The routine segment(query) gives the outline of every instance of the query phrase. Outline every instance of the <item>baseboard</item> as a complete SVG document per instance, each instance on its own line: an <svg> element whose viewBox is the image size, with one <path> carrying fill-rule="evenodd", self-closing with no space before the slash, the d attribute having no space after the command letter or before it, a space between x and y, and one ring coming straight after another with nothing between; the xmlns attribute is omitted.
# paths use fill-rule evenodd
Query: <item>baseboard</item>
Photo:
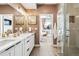
<svg viewBox="0 0 79 59"><path fill-rule="evenodd" d="M35 47L40 47L40 44L35 44L34 48Z"/></svg>
<svg viewBox="0 0 79 59"><path fill-rule="evenodd" d="M40 44L35 44L35 46L34 47L40 47ZM50 45L54 47L57 47L57 45ZM48 46L50 46L49 44ZM41 45L42 46L42 45ZM45 46L45 45L44 46ZM47 45L46 45L47 46Z"/></svg>

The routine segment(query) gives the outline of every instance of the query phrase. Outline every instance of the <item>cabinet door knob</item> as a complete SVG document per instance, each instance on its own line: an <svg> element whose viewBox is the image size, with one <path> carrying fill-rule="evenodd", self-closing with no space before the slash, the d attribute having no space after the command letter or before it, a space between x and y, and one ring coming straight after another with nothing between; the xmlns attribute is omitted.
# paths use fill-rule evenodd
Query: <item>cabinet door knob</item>
<svg viewBox="0 0 79 59"><path fill-rule="evenodd" d="M16 44L16 45L20 43L21 41L17 43Z"/></svg>
<svg viewBox="0 0 79 59"><path fill-rule="evenodd" d="M26 50L29 51L29 48Z"/></svg>
<svg viewBox="0 0 79 59"><path fill-rule="evenodd" d="M27 44L29 41L28 39Z"/></svg>

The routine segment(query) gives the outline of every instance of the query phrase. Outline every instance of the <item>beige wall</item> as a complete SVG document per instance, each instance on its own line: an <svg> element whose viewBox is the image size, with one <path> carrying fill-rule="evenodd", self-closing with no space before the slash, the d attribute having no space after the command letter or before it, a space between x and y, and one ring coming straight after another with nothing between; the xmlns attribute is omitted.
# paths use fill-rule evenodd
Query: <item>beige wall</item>
<svg viewBox="0 0 79 59"><path fill-rule="evenodd" d="M45 4L40 4L42 5L37 5L37 10L28 11L26 10L27 13L32 12L29 14L36 15L37 19L36 17L37 21L37 24L33 25L28 25L28 27L32 27L32 32L35 32L36 33L35 40L35 44L39 44L39 24L40 26L39 21L39 16L38 15L42 13L49 13L53 14L53 20L54 18L53 22L55 23L53 23L54 25L57 21L57 15L58 5L49 4L51 5ZM8 14L20 15L20 13L19 13L14 9L8 5L3 5L5 6L0 6L0 13L5 14L9 13ZM13 25L15 26L13 27L17 27L17 25ZM22 26L25 27L27 25ZM34 29L37 28L37 30ZM14 23L15 24L15 20ZM25 23L26 25L26 22ZM19 25L18 26L19 28ZM15 30L14 31L15 33ZM54 42L55 42L55 41L54 40Z"/></svg>
<svg viewBox="0 0 79 59"><path fill-rule="evenodd" d="M0 5L0 14L10 14L19 15L20 13L15 10L15 9L8 5Z"/></svg>
<svg viewBox="0 0 79 59"><path fill-rule="evenodd" d="M57 22L57 10L58 10L58 5L52 5L51 3L50 5L42 4L41 5L37 5L37 10L36 10L36 14L34 14L35 15L37 16L37 24L36 25L29 25L30 27L32 27L32 32L35 32L36 33L36 39L35 39L35 42L36 44L39 44L39 29L40 29L39 26L40 24L39 24L39 14L41 14L41 13L50 13L50 14L53 14L53 19L55 19L53 20L54 23L53 24L55 24ZM38 30L35 30L36 27ZM34 11L34 10L33 10ZM31 12L31 11L30 11ZM33 13L32 14L33 14ZM55 41L54 42L55 42Z"/></svg>
<svg viewBox="0 0 79 59"><path fill-rule="evenodd" d="M17 32L15 30L16 26L18 29L20 26L23 27L23 31L27 30L27 21L26 20L28 19L24 18L24 25L17 25L16 22L17 21L19 20L15 20L15 16L20 15L21 17L21 13L20 13L10 6L8 5L0 5L0 14L13 14L14 15L13 20L14 20L13 23L14 23L13 28L13 32Z"/></svg>
<svg viewBox="0 0 79 59"><path fill-rule="evenodd" d="M43 4L41 5L36 6L38 7L38 10L39 14L44 13L54 14L53 15L53 27L56 22L57 25L57 17L58 5L56 4L57 5L51 4L47 5L49 4ZM56 37L54 41L53 39L53 43L55 43L55 45L57 41L55 40L57 40Z"/></svg>

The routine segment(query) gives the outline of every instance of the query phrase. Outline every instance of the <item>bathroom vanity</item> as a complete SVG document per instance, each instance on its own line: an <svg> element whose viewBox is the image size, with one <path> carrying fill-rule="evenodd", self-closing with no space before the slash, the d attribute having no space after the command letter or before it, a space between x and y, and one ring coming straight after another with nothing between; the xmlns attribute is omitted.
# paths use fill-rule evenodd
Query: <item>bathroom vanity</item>
<svg viewBox="0 0 79 59"><path fill-rule="evenodd" d="M2 38L0 40L0 56L29 56L34 46L34 41L35 37L34 39L34 33L24 33L16 37L12 37Z"/></svg>

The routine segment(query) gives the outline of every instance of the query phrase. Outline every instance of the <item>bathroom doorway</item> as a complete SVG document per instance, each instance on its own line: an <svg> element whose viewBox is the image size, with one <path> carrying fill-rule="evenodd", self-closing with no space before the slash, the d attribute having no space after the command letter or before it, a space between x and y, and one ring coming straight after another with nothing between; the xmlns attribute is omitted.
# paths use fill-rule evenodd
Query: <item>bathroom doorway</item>
<svg viewBox="0 0 79 59"><path fill-rule="evenodd" d="M40 27L39 32L39 36L40 42L39 40L40 46L45 46L49 45L49 46L53 45L53 14L40 14L39 17L39 23L40 21L39 29Z"/></svg>

